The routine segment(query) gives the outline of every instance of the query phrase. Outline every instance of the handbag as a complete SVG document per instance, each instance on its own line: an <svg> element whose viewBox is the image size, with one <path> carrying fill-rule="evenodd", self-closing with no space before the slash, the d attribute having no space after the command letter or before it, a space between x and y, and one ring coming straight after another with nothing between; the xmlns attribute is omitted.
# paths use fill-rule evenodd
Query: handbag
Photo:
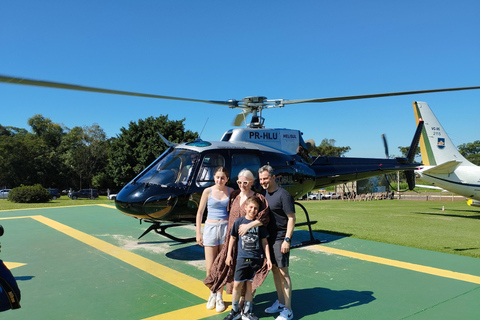
<svg viewBox="0 0 480 320"><path fill-rule="evenodd" d="M11 309L16 309L20 308L20 297L21 299L20 291L17 284L15 279L8 268L5 265L1 259L0 261L0 311L3 311Z"/></svg>

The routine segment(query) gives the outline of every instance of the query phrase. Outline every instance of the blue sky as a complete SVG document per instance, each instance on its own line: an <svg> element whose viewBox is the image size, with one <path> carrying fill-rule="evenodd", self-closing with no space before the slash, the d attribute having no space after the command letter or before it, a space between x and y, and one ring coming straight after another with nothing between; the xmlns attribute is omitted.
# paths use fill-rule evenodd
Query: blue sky
<svg viewBox="0 0 480 320"><path fill-rule="evenodd" d="M241 99L246 96L261 95L271 98L300 99L480 85L479 1L473 1L240 1L169 1L155 0L135 1L3 0L0 4L0 74L113 89L210 100ZM412 100L427 101L456 145L478 140L479 90L465 92L441 93L316 104L301 104L263 111L267 127L301 129L306 140L312 138L319 142L325 138L336 140L336 146L351 146L346 156L385 157L380 134L386 133L391 155L399 155L398 146L408 146L415 130ZM13 85L0 84L0 125L28 128L27 119L38 113L70 128L98 123L109 136L115 136L132 121L167 114L171 120L185 119L186 129L199 132L207 123L201 137L206 140L219 140L224 132L230 128L237 111L219 105L120 96Z"/></svg>

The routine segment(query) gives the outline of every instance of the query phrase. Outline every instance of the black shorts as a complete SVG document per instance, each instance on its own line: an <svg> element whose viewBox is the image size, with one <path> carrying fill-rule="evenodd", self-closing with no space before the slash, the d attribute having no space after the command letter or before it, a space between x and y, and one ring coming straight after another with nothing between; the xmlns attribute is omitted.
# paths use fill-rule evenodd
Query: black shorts
<svg viewBox="0 0 480 320"><path fill-rule="evenodd" d="M270 248L270 252L272 264L280 268L287 267L289 267L289 261L290 251L284 254L281 251L281 247L284 240L280 240L276 239L274 243L269 243Z"/></svg>
<svg viewBox="0 0 480 320"><path fill-rule="evenodd" d="M263 265L264 259L241 258L237 258L235 272L234 277L234 281L239 282L249 281L253 281L253 279L256 273Z"/></svg>

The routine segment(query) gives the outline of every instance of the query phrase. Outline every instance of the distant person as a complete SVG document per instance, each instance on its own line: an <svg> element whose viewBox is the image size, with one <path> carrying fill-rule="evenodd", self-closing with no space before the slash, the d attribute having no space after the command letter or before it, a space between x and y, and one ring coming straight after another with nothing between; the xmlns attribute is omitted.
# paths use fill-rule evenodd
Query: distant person
<svg viewBox="0 0 480 320"><path fill-rule="evenodd" d="M273 167L266 165L259 169L259 175L260 183L265 190L265 197L269 205L270 211L270 222L268 226L269 238L269 244L273 266L272 270L278 298L273 305L265 310L266 313L280 313L276 320L288 320L293 319L293 313L291 304L292 290L291 279L289 273L289 260L291 240L295 225L296 220L294 204L294 198L284 189L279 187L276 182Z"/></svg>
<svg viewBox="0 0 480 320"><path fill-rule="evenodd" d="M245 202L245 207L246 215L237 219L234 224L231 230L227 256L226 263L229 266L233 266L234 258L236 261L232 299L232 310L225 320L233 320L241 318L244 320L256 320L258 319L253 313L253 292L252 285L253 279L257 271L263 266L265 259L269 270L272 268L267 238L268 234L266 227L262 226L251 228L243 235L240 235L239 230L240 226L250 224L255 220L262 202L257 196L251 196ZM245 301L243 310L240 309L240 297L244 286L245 288ZM237 255L233 258L233 247L237 246Z"/></svg>
<svg viewBox="0 0 480 320"><path fill-rule="evenodd" d="M196 154L190 154L189 156L185 157L183 161L184 163L183 167L180 172L180 174L179 181L184 184L187 184L188 181L192 172L193 165L198 161L198 155Z"/></svg>
<svg viewBox="0 0 480 320"><path fill-rule="evenodd" d="M211 267L215 259L223 247L227 235L228 219L229 215L227 211L227 207L230 200L230 195L234 189L226 186L229 176L228 170L223 167L217 167L214 173L214 178L215 184L203 191L199 206L197 211L196 222L196 242L205 249L206 273L209 277ZM223 298L223 287L216 291L212 291L208 299L206 307L208 310L215 308L217 312L221 312L225 310ZM207 218L204 225L203 236L201 230L201 226L204 213L206 206L208 211Z"/></svg>
<svg viewBox="0 0 480 320"><path fill-rule="evenodd" d="M239 235L242 236L250 229L262 225L267 226L269 222L269 212L268 205L263 195L252 190L251 188L254 182L254 177L252 172L246 169L242 169L238 175L237 182L239 189L232 192L230 199L229 209L228 234L230 233L235 221L240 217L245 216L246 199L254 195L260 199L261 203L256 219L248 224L239 226ZM227 237L224 247L213 263L210 274L206 278L204 282L210 289L215 292L222 289L225 285L227 294L231 294L233 290L234 274L236 263L235 258L232 265L227 265L226 261L230 237ZM265 260L263 267L255 274L252 284L253 291L262 284L269 272L268 267ZM234 245L232 253L232 257L237 257L237 249Z"/></svg>

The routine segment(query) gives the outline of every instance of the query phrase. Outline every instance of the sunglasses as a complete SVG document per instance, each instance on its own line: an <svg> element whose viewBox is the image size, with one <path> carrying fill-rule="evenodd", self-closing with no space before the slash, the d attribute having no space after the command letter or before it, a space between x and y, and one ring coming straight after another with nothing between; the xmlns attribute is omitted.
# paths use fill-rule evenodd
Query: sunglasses
<svg viewBox="0 0 480 320"><path fill-rule="evenodd" d="M237 184L240 186L244 185L242 186L246 186L251 182L247 181L243 181L237 180Z"/></svg>

